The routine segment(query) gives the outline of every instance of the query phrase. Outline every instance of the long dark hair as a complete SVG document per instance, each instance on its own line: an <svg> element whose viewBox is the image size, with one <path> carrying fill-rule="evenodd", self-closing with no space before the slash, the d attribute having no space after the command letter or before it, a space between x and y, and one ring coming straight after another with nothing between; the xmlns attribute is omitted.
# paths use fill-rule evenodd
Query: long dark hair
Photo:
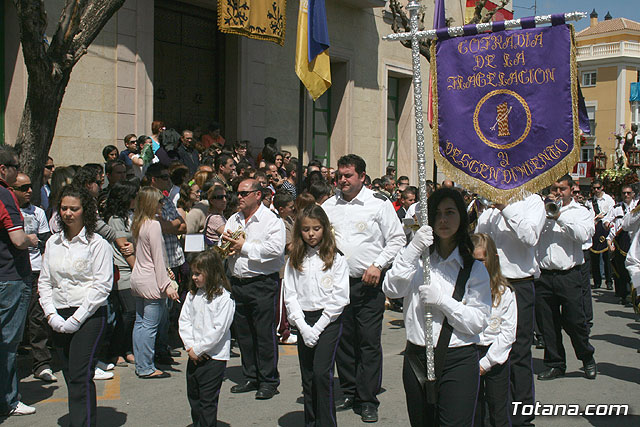
<svg viewBox="0 0 640 427"><path fill-rule="evenodd" d="M207 250L197 254L190 264L191 270L197 270L204 274L206 281L204 290L207 300L210 301L216 296L223 294L223 288L230 292L230 285L226 275L222 259L216 251L212 250ZM191 278L189 286L189 291L195 295L198 289Z"/></svg>
<svg viewBox="0 0 640 427"><path fill-rule="evenodd" d="M459 214L460 220L459 227L454 236L458 248L461 255L465 261L473 259L473 245L468 231L469 227L469 220L465 204L462 196L459 191L449 188L441 188L433 193L427 200L428 214L428 222L431 227L435 228L436 211L441 202L446 199L451 199L454 203ZM431 249L432 252L439 244L439 238L434 232L434 244Z"/></svg>
<svg viewBox="0 0 640 427"><path fill-rule="evenodd" d="M139 189L139 185L130 181L123 181L115 184L109 192L104 209L103 215L105 222L108 222L111 217L118 217L124 219L125 227L129 227L129 213L131 210L131 201L135 199Z"/></svg>
<svg viewBox="0 0 640 427"><path fill-rule="evenodd" d="M80 200L83 211L83 222L87 238L91 239L96 229L98 217L97 203L94 197L85 188L77 187L72 185L68 185L63 187L57 200L56 209L59 214L57 218L58 225L63 231L68 238L69 229L62 219L62 215L60 215L60 210L61 202L64 197L73 197Z"/></svg>
<svg viewBox="0 0 640 427"><path fill-rule="evenodd" d="M324 263L324 267L323 271L327 271L332 267L337 249L334 235L333 235L330 222L323 208L314 204L303 210L298 214L293 227L291 249L289 259L293 268L299 271L302 271L303 260L307 249L307 245L303 240L301 232L302 221L306 218L315 219L319 221L323 228L323 234L322 239L319 244L319 255Z"/></svg>

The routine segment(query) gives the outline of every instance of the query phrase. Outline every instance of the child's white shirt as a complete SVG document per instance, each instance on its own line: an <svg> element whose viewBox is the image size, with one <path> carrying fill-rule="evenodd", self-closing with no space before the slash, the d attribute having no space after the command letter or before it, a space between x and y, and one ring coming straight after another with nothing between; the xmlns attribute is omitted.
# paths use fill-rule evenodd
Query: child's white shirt
<svg viewBox="0 0 640 427"><path fill-rule="evenodd" d="M514 341L515 343L517 322L517 308L515 295L511 289L506 288L501 298L500 304L495 308L492 304L490 317L487 326L480 335L480 345L489 346L487 353L479 362L480 366L486 371L490 370L492 366L505 363L509 356Z"/></svg>
<svg viewBox="0 0 640 427"><path fill-rule="evenodd" d="M207 300L204 290L199 289L195 295L189 292L183 305L179 319L179 333L186 349L192 348L196 355L200 356L206 353L213 359L220 360L230 360L230 328L234 317L235 303L231 298L231 294L225 289L220 296L214 296L211 301Z"/></svg>

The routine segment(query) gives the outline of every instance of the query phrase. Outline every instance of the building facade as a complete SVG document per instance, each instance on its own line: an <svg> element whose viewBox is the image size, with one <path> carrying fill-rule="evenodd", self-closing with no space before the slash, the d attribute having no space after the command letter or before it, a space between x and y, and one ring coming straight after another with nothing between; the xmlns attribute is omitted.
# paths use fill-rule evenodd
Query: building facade
<svg viewBox="0 0 640 427"><path fill-rule="evenodd" d="M582 161L592 161L596 146L600 146L602 150L607 156L607 167L613 166L614 152L616 145L615 133L619 133L622 125L628 131L633 123L640 124L640 103L632 97L632 88L640 82L640 23L624 18L612 18L608 13L604 20L599 20L595 9L591 14L590 26L576 34L578 67L580 81L591 125L591 133L585 136L581 157Z"/></svg>

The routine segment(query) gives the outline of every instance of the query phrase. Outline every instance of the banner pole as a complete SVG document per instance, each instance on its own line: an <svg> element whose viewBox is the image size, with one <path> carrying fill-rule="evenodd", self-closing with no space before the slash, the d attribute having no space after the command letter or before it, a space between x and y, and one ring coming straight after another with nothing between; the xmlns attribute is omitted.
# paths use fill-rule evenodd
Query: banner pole
<svg viewBox="0 0 640 427"><path fill-rule="evenodd" d="M427 192L426 181L427 177L426 168L426 158L424 138L424 124L422 96L421 57L417 35L418 31L418 13L421 5L415 0L411 0L406 8L410 13L411 44L413 68L414 107L415 117L418 172L420 200L419 220L421 225L428 225L427 202ZM430 305L425 305L424 309L425 313L424 323L427 370L427 378L430 382L435 380L434 350L433 337L433 317ZM430 286L430 273L429 250L422 254L424 285Z"/></svg>

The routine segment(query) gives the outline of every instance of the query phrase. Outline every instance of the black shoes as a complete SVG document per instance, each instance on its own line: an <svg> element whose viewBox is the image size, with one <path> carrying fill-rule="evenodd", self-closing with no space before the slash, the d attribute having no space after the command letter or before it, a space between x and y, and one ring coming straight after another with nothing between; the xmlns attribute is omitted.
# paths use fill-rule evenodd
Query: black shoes
<svg viewBox="0 0 640 427"><path fill-rule="evenodd" d="M613 286L612 283L606 283L606 289L609 290L613 290Z"/></svg>
<svg viewBox="0 0 640 427"><path fill-rule="evenodd" d="M591 360L587 362L583 362L585 377L588 379L595 379L597 375L597 366L595 360L592 358Z"/></svg>
<svg viewBox="0 0 640 427"><path fill-rule="evenodd" d="M537 376L538 380L552 380L557 378L562 377L565 375L565 370L560 368L552 367L547 370L542 372Z"/></svg>
<svg viewBox="0 0 640 427"><path fill-rule="evenodd" d="M363 403L361 409L361 418L363 422L369 423L373 423L378 421L378 412L377 408L374 404L370 403Z"/></svg>
<svg viewBox="0 0 640 427"><path fill-rule="evenodd" d="M230 392L233 393L244 393L252 391L258 390L257 384L251 381L247 381L243 384L238 384L231 387Z"/></svg>
<svg viewBox="0 0 640 427"><path fill-rule="evenodd" d="M352 397L345 397L343 401L340 404L336 405L336 411L342 411L354 409L354 398Z"/></svg>
<svg viewBox="0 0 640 427"><path fill-rule="evenodd" d="M266 400L271 399L274 395L279 394L279 391L275 387L267 385L261 385L255 396L255 399L260 400Z"/></svg>

